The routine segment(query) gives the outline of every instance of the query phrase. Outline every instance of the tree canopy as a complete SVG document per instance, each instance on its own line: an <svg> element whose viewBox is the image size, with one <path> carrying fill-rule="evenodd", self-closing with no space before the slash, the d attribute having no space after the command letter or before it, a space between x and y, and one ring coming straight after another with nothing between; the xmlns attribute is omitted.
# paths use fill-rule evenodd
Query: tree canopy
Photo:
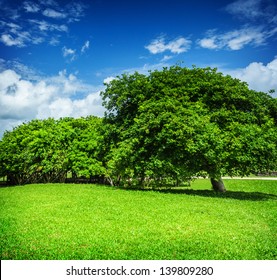
<svg viewBox="0 0 277 280"><path fill-rule="evenodd" d="M246 83L220 73L215 69L207 68L182 68L178 66L165 68L161 71L154 71L146 75L136 73L132 75L125 74L109 83L102 95L106 109L105 122L112 127L109 134L112 139L111 160L118 173L123 177L139 179L141 184L160 181L162 185L168 180L177 184L192 176L210 176L214 188L224 191L224 186L221 180L222 175L238 175L242 176L261 171L275 170L276 166L277 145L276 122L276 99L265 93L250 90Z"/></svg>
<svg viewBox="0 0 277 280"><path fill-rule="evenodd" d="M215 190L226 191L221 179L222 175L243 176L253 173L276 170L277 160L277 100L266 93L250 90L247 84L210 68L183 68L178 65L158 71L150 71L148 75L138 73L121 75L106 85L106 89L101 93L106 110L104 118L91 117L75 119L71 118L39 120L33 120L5 133L0 143L0 176L8 176L13 183L44 182L63 181L69 171L75 177L104 176L111 184L149 186L178 186L186 183L195 176L208 176Z"/></svg>

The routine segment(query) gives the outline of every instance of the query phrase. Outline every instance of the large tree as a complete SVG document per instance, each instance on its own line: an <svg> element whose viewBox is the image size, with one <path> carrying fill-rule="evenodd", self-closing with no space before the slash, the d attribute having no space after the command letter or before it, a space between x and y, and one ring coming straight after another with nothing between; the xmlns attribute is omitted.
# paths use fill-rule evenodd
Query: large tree
<svg viewBox="0 0 277 280"><path fill-rule="evenodd" d="M106 89L102 95L106 109L105 122L108 128L106 136L110 144L110 150L107 160L107 165L115 177L125 179L125 182L134 182L142 185L146 183L157 182L164 184L169 181L178 184L188 178L194 176L208 175L215 190L225 192L225 187L221 178L223 175L242 176L261 171L267 171L276 169L277 143L277 105L276 100L266 93L250 90L247 84L210 68L184 68L175 66L170 68L165 68L161 71L154 71L146 75L136 73L131 75L124 74L106 85Z"/></svg>

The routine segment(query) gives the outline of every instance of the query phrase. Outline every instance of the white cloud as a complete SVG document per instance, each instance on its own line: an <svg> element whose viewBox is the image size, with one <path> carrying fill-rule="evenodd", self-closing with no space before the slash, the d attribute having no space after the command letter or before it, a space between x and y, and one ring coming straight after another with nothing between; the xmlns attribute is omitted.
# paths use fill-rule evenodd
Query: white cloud
<svg viewBox="0 0 277 280"><path fill-rule="evenodd" d="M84 16L84 12L87 7L86 5L79 1L77 2L70 2L65 8L68 14L68 22L76 22L80 20L80 18Z"/></svg>
<svg viewBox="0 0 277 280"><path fill-rule="evenodd" d="M5 23L3 24L10 28L9 32L10 31L12 33L16 34L22 29L18 24L12 23Z"/></svg>
<svg viewBox="0 0 277 280"><path fill-rule="evenodd" d="M76 3L72 1L68 4L64 5L55 1L36 1L28 0L17 4L16 6L12 5L12 1L5 1L5 5L0 6L1 19L0 22L0 41L7 46L24 47L34 44L39 44L46 41L51 41L50 45L56 45L57 41L50 40L57 37L59 33L68 32L69 28L69 24L80 20L84 16L84 12L87 6L80 2ZM54 19L60 22L57 23L50 22ZM40 19L43 14L46 20ZM23 12L24 18L22 15Z"/></svg>
<svg viewBox="0 0 277 280"><path fill-rule="evenodd" d="M247 67L233 70L222 70L225 74L229 74L234 77L246 82L247 82L250 88L259 91L267 92L272 89L276 90L275 91L275 98L277 95L277 56L272 61L267 64L264 64L260 62L254 62L250 63Z"/></svg>
<svg viewBox="0 0 277 280"><path fill-rule="evenodd" d="M27 21L32 24L32 28L25 32L20 25L13 23L9 23L2 21L1 24L3 30L2 34L0 38L0 42L1 42L7 46L15 46L20 48L28 46L29 44L33 44L37 45L45 41L47 36L47 32L67 32L68 30L67 26L63 24L60 25L49 23L45 21L31 19ZM58 41L48 40L53 45Z"/></svg>
<svg viewBox="0 0 277 280"><path fill-rule="evenodd" d="M89 49L90 44L91 43L87 40L84 44L81 49L81 53L83 53L88 49Z"/></svg>
<svg viewBox="0 0 277 280"><path fill-rule="evenodd" d="M20 39L19 37L15 38L9 34L2 34L0 41L6 45L7 46L11 46L24 47L25 45L25 44L21 37Z"/></svg>
<svg viewBox="0 0 277 280"><path fill-rule="evenodd" d="M50 45L54 46L58 46L60 42L58 38L56 37L52 37L49 42Z"/></svg>
<svg viewBox="0 0 277 280"><path fill-rule="evenodd" d="M37 43L39 38L40 37L34 36L32 37L29 31L23 31L21 26L17 24L10 22L1 21L0 23L3 30L0 40L1 42L7 46L16 46L22 48L20 47L25 47L28 42L33 41L33 43Z"/></svg>
<svg viewBox="0 0 277 280"><path fill-rule="evenodd" d="M16 60L8 60L0 59L0 72L3 72L8 69L11 69L24 79L29 80L39 80L41 79L39 73L35 70L23 64Z"/></svg>
<svg viewBox="0 0 277 280"><path fill-rule="evenodd" d="M186 52L190 49L191 41L185 38L181 37L175 39L170 41L167 44L165 41L165 37L163 36L161 36L156 39L155 39L148 45L144 47L147 49L148 49L150 53L155 54L162 53L166 51L170 51L171 53L178 54L185 52Z"/></svg>
<svg viewBox="0 0 277 280"><path fill-rule="evenodd" d="M273 2L275 1L267 0L238 0L234 2L229 4L225 7L225 11L226 11L237 18L243 21L249 22L250 21L253 23L257 24L258 21L262 24L266 24L266 23L270 25L275 23L276 25L276 16L277 10L276 3Z"/></svg>
<svg viewBox="0 0 277 280"><path fill-rule="evenodd" d="M263 45L265 42L265 34L257 28L243 28L243 29L232 31L225 34L221 38L223 43L227 43L228 48L232 50L237 50L241 49L246 45L251 44L255 46Z"/></svg>
<svg viewBox="0 0 277 280"><path fill-rule="evenodd" d="M164 62L169 60L173 58L173 56L166 55L162 58L161 62Z"/></svg>
<svg viewBox="0 0 277 280"><path fill-rule="evenodd" d="M13 70L9 69L0 73L0 137L5 129L11 129L13 125L17 125L23 122L36 118L45 118L52 117L56 118L68 116L77 117L91 115L103 116L104 110L102 106L102 100L100 96L100 91L104 86L94 87L81 81L73 74L69 74L64 70L60 72L57 76L40 78L35 81L24 78Z"/></svg>
<svg viewBox="0 0 277 280"><path fill-rule="evenodd" d="M29 119L35 116L36 109L39 105L44 103L48 101L51 97L54 91L54 87L46 84L44 81L33 83L29 81L21 79L21 78L17 73L12 70L6 70L0 74L0 100L1 108L0 119L13 119L17 120L26 118Z"/></svg>
<svg viewBox="0 0 277 280"><path fill-rule="evenodd" d="M231 14L242 18L249 19L256 19L261 16L263 16L263 13L261 8L261 4L262 0L238 0L226 6L225 10Z"/></svg>
<svg viewBox="0 0 277 280"><path fill-rule="evenodd" d="M68 49L65 47L63 47L63 54L65 57L70 55L74 55L76 50L73 50L69 48Z"/></svg>
<svg viewBox="0 0 277 280"><path fill-rule="evenodd" d="M116 79L116 77L112 76L108 76L110 77L105 78L103 82L105 83L103 84L108 84L112 81Z"/></svg>
<svg viewBox="0 0 277 280"><path fill-rule="evenodd" d="M31 19L28 21L32 24L35 24L35 27L37 27L39 31L43 31L42 32L46 31L50 31L67 32L68 31L68 27L64 24L59 25L57 24L53 24L48 22L44 20L39 20Z"/></svg>
<svg viewBox="0 0 277 280"><path fill-rule="evenodd" d="M205 37L197 41L198 45L204 48L216 50L221 49L234 50L239 50L247 46L252 46L256 47L265 45L270 37L272 37L277 33L276 18L277 8L275 4L269 0L270 1L260 0L238 0L227 5L227 6L223 9L243 22L245 24L240 28L224 32L218 32L216 29L208 30Z"/></svg>
<svg viewBox="0 0 277 280"><path fill-rule="evenodd" d="M55 85L55 86L63 96L72 96L79 92L87 92L91 90L92 90L91 86L80 81L77 78L74 74L67 74L67 70L63 70L58 73L58 75L52 77L46 78L44 78L47 84Z"/></svg>
<svg viewBox="0 0 277 280"><path fill-rule="evenodd" d="M65 45L62 49L63 57L71 59L69 60L72 61L76 59L76 50L75 50L68 48L66 48Z"/></svg>
<svg viewBox="0 0 277 280"><path fill-rule="evenodd" d="M216 37L214 36L213 36L209 38L205 38L198 41L200 42L198 42L201 47L211 49L217 49L218 47L218 46L215 41L216 41Z"/></svg>
<svg viewBox="0 0 277 280"><path fill-rule="evenodd" d="M48 105L47 109L49 110L47 111L41 112L41 110L39 113L39 117L44 117L47 115L49 115L51 117L59 118L62 117L71 116L73 111L72 108L72 103L71 99L67 98L58 98ZM40 115L41 113L43 114L41 115Z"/></svg>
<svg viewBox="0 0 277 280"><path fill-rule="evenodd" d="M100 96L100 92L101 91L89 94L83 99L78 99L74 100L69 98L59 98L55 99L52 103L45 105L41 106L38 111L38 118L42 118L50 117L57 118L70 116L73 117L87 116L90 115L103 116L104 109L101 104L102 102Z"/></svg>
<svg viewBox="0 0 277 280"><path fill-rule="evenodd" d="M43 11L43 15L47 17L59 19L68 17L67 16L67 15L63 13L55 11L55 10L48 8Z"/></svg>
<svg viewBox="0 0 277 280"><path fill-rule="evenodd" d="M76 49L74 49L68 48L64 46L62 49L62 53L64 58L68 58L70 61L74 61L77 57L78 56L77 53ZM84 54L89 48L90 42L88 41L87 40L81 48L81 54Z"/></svg>
<svg viewBox="0 0 277 280"><path fill-rule="evenodd" d="M35 13L39 11L40 9L39 5L35 4L37 3L28 2L24 2L23 4L23 8L27 11L25 12L34 13Z"/></svg>
<svg viewBox="0 0 277 280"><path fill-rule="evenodd" d="M211 30L207 32L207 36L205 38L198 40L198 44L203 48L214 49L220 49L239 50L243 48L247 45L260 46L265 44L267 38L273 35L268 33L269 32L264 31L259 27L245 27L240 29L230 31L225 33L217 34L215 30Z"/></svg>

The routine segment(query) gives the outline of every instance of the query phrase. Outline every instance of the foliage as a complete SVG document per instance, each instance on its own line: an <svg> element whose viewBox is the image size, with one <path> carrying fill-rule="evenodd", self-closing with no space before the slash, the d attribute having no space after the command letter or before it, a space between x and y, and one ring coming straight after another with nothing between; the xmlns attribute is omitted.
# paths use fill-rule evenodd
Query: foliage
<svg viewBox="0 0 277 280"><path fill-rule="evenodd" d="M105 172L101 159L102 139L100 128L102 121L100 118L92 117L86 117L88 118L72 119L70 123L71 126L74 131L74 137L71 142L70 146L68 150L68 154L70 170L75 176L82 176L88 178L92 176L103 175Z"/></svg>
<svg viewBox="0 0 277 280"><path fill-rule="evenodd" d="M277 241L276 214L277 181L245 180L225 180L229 191L223 194L216 193L208 189L209 181L200 179L192 182L192 188L175 189L170 191L134 191L97 185L59 184L45 184L27 185L23 187L0 188L0 259L44 259L61 260L126 259L153 259L157 260L180 259L204 260L227 259L252 260L277 259L276 250Z"/></svg>
<svg viewBox="0 0 277 280"><path fill-rule="evenodd" d="M148 182L164 183L165 180L173 180L176 185L190 177L205 174L216 181L220 179L222 175L247 175L263 170L272 170L276 169L277 143L276 116L276 100L264 93L250 90L247 84L229 76L224 76L215 69L207 68L203 69L195 67L191 69L176 66L169 68L165 68L161 71L153 71L147 76L136 73L132 75L125 74L109 83L102 95L106 109L105 123L109 125L109 133L107 137L112 144L110 160L117 177L129 182L138 179L142 186Z"/></svg>
<svg viewBox="0 0 277 280"><path fill-rule="evenodd" d="M13 131L5 133L0 143L0 156L1 172L0 176L7 176L10 184L22 184L38 182L64 182L68 171L75 175L87 177L104 174L102 163L99 159L100 153L100 147L99 142L101 138L99 130L102 120L96 117L88 117L76 119L70 118L65 118L58 120L51 119L41 120L35 120L16 127Z"/></svg>

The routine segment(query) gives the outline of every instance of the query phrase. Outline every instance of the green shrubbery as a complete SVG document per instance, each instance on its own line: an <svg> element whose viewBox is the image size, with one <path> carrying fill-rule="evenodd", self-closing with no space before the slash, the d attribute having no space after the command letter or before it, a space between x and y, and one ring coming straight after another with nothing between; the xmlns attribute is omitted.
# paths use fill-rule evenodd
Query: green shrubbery
<svg viewBox="0 0 277 280"><path fill-rule="evenodd" d="M100 127L101 119L96 117L89 117L76 119L70 118L65 118L58 120L51 119L43 120L34 120L28 123L20 125L12 131L5 133L0 144L0 158L1 172L0 176L7 176L7 179L10 184L16 184L56 182L64 182L66 178L67 173L71 172L72 176L82 176L87 177L104 174L104 169L101 158L101 149L100 145L101 141Z"/></svg>

